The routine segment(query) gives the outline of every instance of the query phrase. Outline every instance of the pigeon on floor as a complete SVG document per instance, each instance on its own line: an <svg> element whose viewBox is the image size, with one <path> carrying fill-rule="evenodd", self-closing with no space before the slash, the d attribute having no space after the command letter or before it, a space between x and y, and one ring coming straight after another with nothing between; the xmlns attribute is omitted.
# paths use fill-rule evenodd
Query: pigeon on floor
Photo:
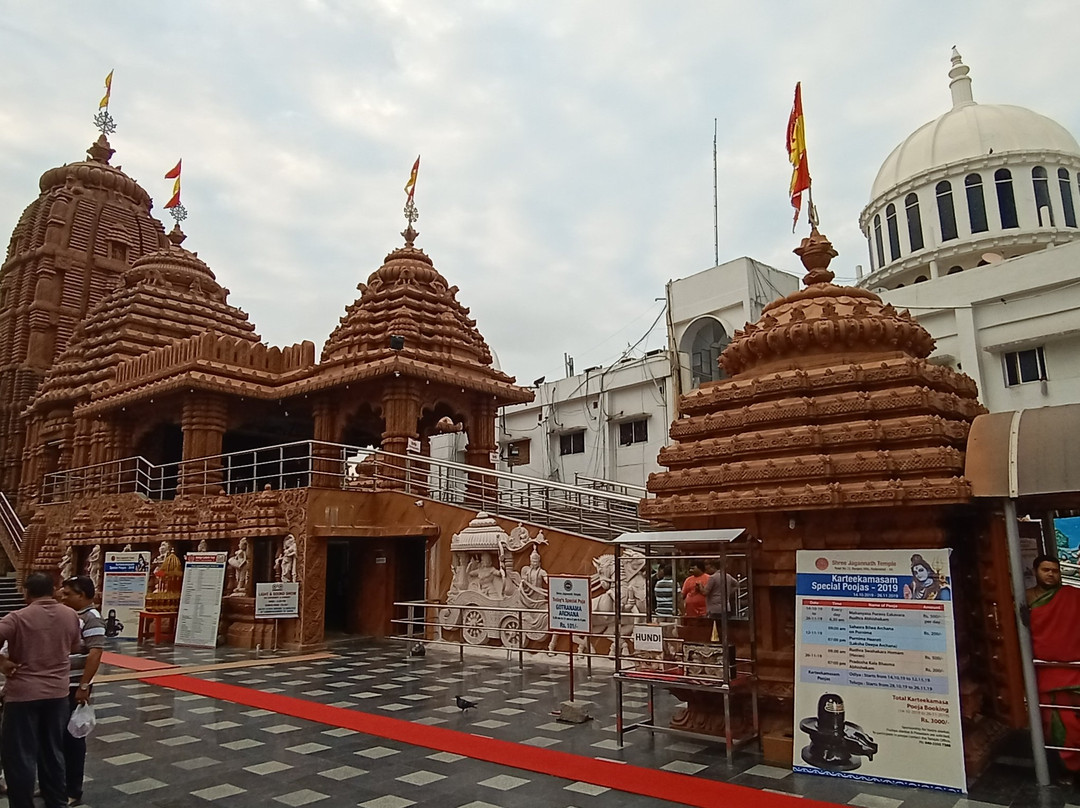
<svg viewBox="0 0 1080 808"><path fill-rule="evenodd" d="M469 709L477 707L476 703L467 700L458 694L455 698L457 707L461 710L463 714Z"/></svg>

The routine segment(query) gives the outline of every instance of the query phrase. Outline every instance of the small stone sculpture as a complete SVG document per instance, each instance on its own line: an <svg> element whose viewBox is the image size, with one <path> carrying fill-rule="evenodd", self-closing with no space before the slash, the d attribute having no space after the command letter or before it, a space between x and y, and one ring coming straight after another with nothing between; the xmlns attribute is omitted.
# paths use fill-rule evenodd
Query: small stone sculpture
<svg viewBox="0 0 1080 808"><path fill-rule="evenodd" d="M197 548L197 552L208 552L208 544L206 539L201 539L198 543Z"/></svg>
<svg viewBox="0 0 1080 808"><path fill-rule="evenodd" d="M70 544L65 546L62 558L59 566L61 581L65 581L71 578L75 575L76 565L73 548Z"/></svg>
<svg viewBox="0 0 1080 808"><path fill-rule="evenodd" d="M166 592L167 586L163 569L166 559L173 551L171 544L167 541L162 541L159 546L159 550L158 554L152 561L153 568L152 573L155 580L154 589L154 593L162 593Z"/></svg>
<svg viewBox="0 0 1080 808"><path fill-rule="evenodd" d="M235 572L236 584L229 597L245 597L249 595L250 581L250 565L248 555L248 543L246 537L240 539L238 548L228 560L228 564Z"/></svg>
<svg viewBox="0 0 1080 808"><path fill-rule="evenodd" d="M88 557L86 565L86 573L94 583L96 591L100 591L103 567L102 562L102 551L100 545L95 545L92 549Z"/></svg>
<svg viewBox="0 0 1080 808"><path fill-rule="evenodd" d="M282 548L275 561L275 567L278 571L278 581L285 583L291 583L296 581L296 566L297 550L295 537L291 533L286 535Z"/></svg>

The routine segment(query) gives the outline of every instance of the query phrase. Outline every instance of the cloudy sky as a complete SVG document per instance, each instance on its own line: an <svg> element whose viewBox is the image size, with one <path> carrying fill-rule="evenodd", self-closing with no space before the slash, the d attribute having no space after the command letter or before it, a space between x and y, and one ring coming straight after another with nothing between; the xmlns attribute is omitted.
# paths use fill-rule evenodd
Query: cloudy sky
<svg viewBox="0 0 1080 808"><path fill-rule="evenodd" d="M810 164L822 226L841 254L833 265L843 280L868 259L857 219L881 160L912 130L949 109L948 58L955 43L971 68L975 100L1029 106L1080 134L1080 99L1071 67L1080 26L1075 0L903 0L868 3L585 0L532 2L441 0L194 0L170 3L0 0L0 230L7 234L37 192L38 176L51 166L83 159L105 75L115 67L111 111L118 124L114 159L163 205L171 188L161 175L183 156L186 245L207 261L267 342L282 345L310 338L320 347L362 282L401 241L403 185L419 152L419 242L460 294L507 371L522 381L561 375L565 350L580 368L610 362L643 336L661 310L664 282L713 266L713 120L718 119L719 249L720 262L745 255L794 272L797 236L791 234L784 132L795 81L802 80ZM661 343L660 327L642 347Z"/></svg>

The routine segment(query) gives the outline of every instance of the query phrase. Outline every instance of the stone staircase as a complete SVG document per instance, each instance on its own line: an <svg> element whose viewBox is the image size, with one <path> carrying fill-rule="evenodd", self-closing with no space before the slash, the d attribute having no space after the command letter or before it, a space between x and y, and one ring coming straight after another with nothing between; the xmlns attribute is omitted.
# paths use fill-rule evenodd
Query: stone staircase
<svg viewBox="0 0 1080 808"><path fill-rule="evenodd" d="M13 573L7 576L0 577L0 617L25 605L25 601L17 587L16 579Z"/></svg>

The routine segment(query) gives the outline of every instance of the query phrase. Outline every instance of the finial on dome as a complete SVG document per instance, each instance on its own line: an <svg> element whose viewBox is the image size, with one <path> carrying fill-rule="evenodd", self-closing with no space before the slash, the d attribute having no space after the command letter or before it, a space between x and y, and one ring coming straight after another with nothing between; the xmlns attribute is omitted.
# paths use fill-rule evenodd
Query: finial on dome
<svg viewBox="0 0 1080 808"><path fill-rule="evenodd" d="M802 281L808 287L815 284L831 283L835 276L828 268L832 259L838 255L828 238L818 231L816 224L812 224L810 236L803 239L798 247L793 252L800 257L803 266L808 270Z"/></svg>
<svg viewBox="0 0 1080 808"><path fill-rule="evenodd" d="M410 221L406 229L400 233L405 240L405 245L408 247L414 247L415 239L419 236L419 232L414 229Z"/></svg>
<svg viewBox="0 0 1080 808"><path fill-rule="evenodd" d="M92 161L108 164L115 151L110 145L103 132L98 138L87 150L88 157Z"/></svg>
<svg viewBox="0 0 1080 808"><path fill-rule="evenodd" d="M961 56L957 48L953 46L951 56L951 68L949 72L953 108L975 103L973 99L971 78L969 76L969 68L963 64Z"/></svg>
<svg viewBox="0 0 1080 808"><path fill-rule="evenodd" d="M185 233L180 229L179 220L174 224L174 228L167 234L167 238L172 245L178 248L183 242L187 238Z"/></svg>

